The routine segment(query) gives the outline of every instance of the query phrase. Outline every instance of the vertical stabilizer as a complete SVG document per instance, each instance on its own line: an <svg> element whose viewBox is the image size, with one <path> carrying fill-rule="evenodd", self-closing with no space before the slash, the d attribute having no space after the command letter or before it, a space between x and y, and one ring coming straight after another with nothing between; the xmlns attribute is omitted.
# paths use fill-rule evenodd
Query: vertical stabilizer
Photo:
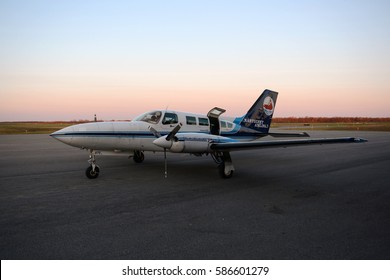
<svg viewBox="0 0 390 280"><path fill-rule="evenodd" d="M262 133L268 133L271 123L276 103L278 93L270 90L266 89L252 106L244 117L242 118L240 123L242 130L249 132L251 130Z"/></svg>

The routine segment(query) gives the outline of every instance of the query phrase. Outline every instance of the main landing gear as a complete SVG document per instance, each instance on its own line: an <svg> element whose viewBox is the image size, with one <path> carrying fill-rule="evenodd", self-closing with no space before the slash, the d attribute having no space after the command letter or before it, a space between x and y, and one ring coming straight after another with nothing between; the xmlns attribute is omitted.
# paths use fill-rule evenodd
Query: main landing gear
<svg viewBox="0 0 390 280"><path fill-rule="evenodd" d="M234 172L234 167L232 162L231 157L229 152L215 152L211 154L211 155L214 160L217 164L219 173L222 178L227 179L232 177Z"/></svg>
<svg viewBox="0 0 390 280"><path fill-rule="evenodd" d="M134 150L134 153L133 158L134 162L138 163L142 163L143 162L145 157L144 158L144 153L141 151L136 150L135 152Z"/></svg>
<svg viewBox="0 0 390 280"><path fill-rule="evenodd" d="M86 170L86 176L90 179L96 179L99 175L100 170L99 166L96 165L96 152L93 150L89 150L90 153L88 163L89 161L90 165Z"/></svg>

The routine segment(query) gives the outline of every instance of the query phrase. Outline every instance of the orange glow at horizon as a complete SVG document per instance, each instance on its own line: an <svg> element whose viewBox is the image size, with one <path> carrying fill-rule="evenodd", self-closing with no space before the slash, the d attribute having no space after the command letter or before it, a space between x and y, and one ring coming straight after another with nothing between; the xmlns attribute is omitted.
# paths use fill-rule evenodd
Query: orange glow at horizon
<svg viewBox="0 0 390 280"><path fill-rule="evenodd" d="M72 120L91 119L95 113L102 120L119 120L132 119L143 112L155 109L164 109L205 114L214 106L225 108L228 111L224 115L234 117L244 115L264 89L247 91L227 88L219 90L195 89L145 89L140 88L134 89L118 89L114 91L108 88L104 89L95 89L92 93L85 90L76 90L70 91L65 89L54 93L49 90L38 94L14 93L1 105L2 109L0 115L5 120ZM297 90L293 91L279 91L274 117L288 117L292 116L299 117L311 116L316 117L348 117L361 116L388 117L390 99L384 94L375 93L375 95L368 96L365 91L359 92L354 91L351 95L346 92L335 93L327 90L306 92ZM6 115L11 115L17 111L21 113L13 119L7 119ZM277 89L269 88L273 90L278 91Z"/></svg>

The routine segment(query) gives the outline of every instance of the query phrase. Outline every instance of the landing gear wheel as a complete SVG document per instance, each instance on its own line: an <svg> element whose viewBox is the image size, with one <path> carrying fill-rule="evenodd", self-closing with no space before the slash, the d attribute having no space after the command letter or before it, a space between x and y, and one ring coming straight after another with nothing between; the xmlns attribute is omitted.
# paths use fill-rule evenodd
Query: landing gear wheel
<svg viewBox="0 0 390 280"><path fill-rule="evenodd" d="M98 166L95 166L95 167L94 171L92 166L89 166L86 170L86 176L90 179L95 179L99 176L99 172L100 170Z"/></svg>
<svg viewBox="0 0 390 280"><path fill-rule="evenodd" d="M218 167L219 173L222 178L227 179L232 177L234 172L235 171L231 170L226 171L225 168L225 163L222 163L218 165Z"/></svg>
<svg viewBox="0 0 390 280"><path fill-rule="evenodd" d="M144 153L140 151L134 151L134 155L133 158L134 162L138 163L142 163L143 162L145 157L144 158Z"/></svg>

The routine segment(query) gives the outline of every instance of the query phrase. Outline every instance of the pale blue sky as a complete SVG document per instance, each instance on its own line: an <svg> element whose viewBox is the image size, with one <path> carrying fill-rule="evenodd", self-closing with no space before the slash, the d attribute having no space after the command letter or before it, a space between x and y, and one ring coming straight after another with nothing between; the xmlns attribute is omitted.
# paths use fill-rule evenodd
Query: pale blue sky
<svg viewBox="0 0 390 280"><path fill-rule="evenodd" d="M47 120L88 118L95 113L106 119L128 119L146 110L168 106L173 109L206 112L213 106L225 107L231 115L241 115L265 87L281 92L274 116L390 116L390 1L153 1L0 1L0 120Z"/></svg>

